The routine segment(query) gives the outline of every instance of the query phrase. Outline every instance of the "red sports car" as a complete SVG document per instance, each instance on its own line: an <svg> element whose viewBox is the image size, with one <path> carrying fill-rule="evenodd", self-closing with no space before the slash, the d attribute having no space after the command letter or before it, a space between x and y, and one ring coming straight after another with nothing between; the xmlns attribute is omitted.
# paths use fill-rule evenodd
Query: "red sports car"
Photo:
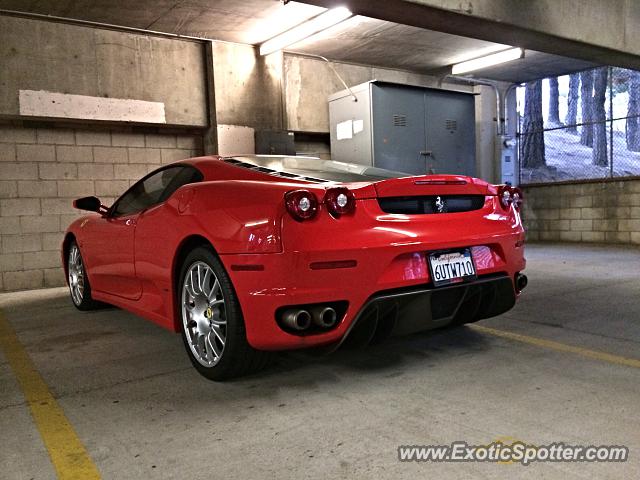
<svg viewBox="0 0 640 480"><path fill-rule="evenodd" d="M519 214L523 194L516 188L492 185L475 178L453 175L413 176L365 166L305 157L258 156L225 158L212 156L189 159L164 166L138 181L107 209L95 196L75 200L74 207L96 213L79 218L68 228L61 250L73 304L83 311L103 302L127 309L181 334L190 359L200 374L215 380L237 376L265 365L269 351L313 347L335 348L347 339L363 344L390 335L472 322L503 313L512 308L520 291L526 286L523 228Z"/></svg>

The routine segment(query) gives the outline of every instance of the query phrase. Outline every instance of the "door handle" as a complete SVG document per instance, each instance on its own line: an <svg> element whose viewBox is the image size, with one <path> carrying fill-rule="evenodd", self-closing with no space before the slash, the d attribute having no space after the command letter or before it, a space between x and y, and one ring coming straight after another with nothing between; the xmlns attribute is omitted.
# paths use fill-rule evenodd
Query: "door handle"
<svg viewBox="0 0 640 480"><path fill-rule="evenodd" d="M135 220L133 219L128 219L125 221L125 225L127 226L131 226L136 224Z"/></svg>

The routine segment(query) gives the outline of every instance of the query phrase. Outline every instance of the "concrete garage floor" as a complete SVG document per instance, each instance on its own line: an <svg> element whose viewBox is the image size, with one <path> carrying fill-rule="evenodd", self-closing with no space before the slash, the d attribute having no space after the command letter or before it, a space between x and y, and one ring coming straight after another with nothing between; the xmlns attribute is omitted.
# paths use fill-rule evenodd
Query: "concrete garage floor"
<svg viewBox="0 0 640 480"><path fill-rule="evenodd" d="M484 478L629 478L640 469L640 368L615 362L617 357L640 358L640 250L568 245L529 245L528 252L530 284L516 308L502 317L481 322L482 326L534 337L534 344L502 337L481 329L466 327L395 339L383 345L359 351L342 351L321 360L298 353L279 354L275 366L257 375L221 385L204 380L190 365L179 338L133 315L114 309L82 314L73 308L64 289L0 295L0 307L104 478ZM396 448L402 444L446 444L460 439L476 445L498 439L543 444L559 441L574 444L622 444L630 447L630 462L601 464L553 463L531 465L474 463L399 463ZM5 353L0 356L0 477L9 479L54 478L55 472ZM600 359L535 344L537 338L619 356Z"/></svg>

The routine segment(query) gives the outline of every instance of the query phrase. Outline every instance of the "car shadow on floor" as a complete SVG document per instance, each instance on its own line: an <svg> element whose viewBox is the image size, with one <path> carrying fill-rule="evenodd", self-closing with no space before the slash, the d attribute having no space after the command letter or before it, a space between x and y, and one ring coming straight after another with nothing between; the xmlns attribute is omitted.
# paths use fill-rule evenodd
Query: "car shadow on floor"
<svg viewBox="0 0 640 480"><path fill-rule="evenodd" d="M487 337L465 326L461 327L440 329L399 337L391 337L381 343L359 347L342 347L335 352L326 354L321 351L305 350L281 352L275 354L273 364L265 370L252 376L254 380L259 377L268 378L274 376L283 378L290 377L292 373L304 375L305 371L318 369L377 376L381 374L391 377L401 375L406 368L421 364L425 368L433 368L455 357L478 354L489 349Z"/></svg>
<svg viewBox="0 0 640 480"><path fill-rule="evenodd" d="M456 357L477 355L489 349L487 337L467 327L447 328L399 337L392 337L378 344L356 348L344 346L331 354L315 350L300 350L273 353L271 364L265 370L221 384L202 379L204 383L197 382L198 374L190 366L180 338L137 316L114 307L108 307L92 312L77 312L64 291L32 298L24 297L14 304L1 307L8 317L16 326L27 348L44 362L49 360L46 355L54 356L64 367L77 362L79 366L91 351L101 351L104 355L117 345L117 354L109 357L104 364L92 366L95 378L103 377L109 381L89 382L85 379L68 379L70 386L77 383L77 389L109 388L126 381L173 374L177 370L193 373L184 378L185 384L192 387L175 394L188 397L204 391L222 393L228 388L245 397L282 387L298 387L306 390L357 376L369 376L377 378L392 378L401 376L410 371L433 368L446 364ZM46 323L47 335L38 334ZM134 361L141 362L136 368L129 366Z"/></svg>

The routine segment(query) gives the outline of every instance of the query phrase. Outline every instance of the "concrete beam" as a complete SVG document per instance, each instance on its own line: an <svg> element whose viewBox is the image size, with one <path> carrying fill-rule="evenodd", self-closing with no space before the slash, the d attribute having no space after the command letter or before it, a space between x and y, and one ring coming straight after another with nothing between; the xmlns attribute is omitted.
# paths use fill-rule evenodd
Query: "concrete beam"
<svg viewBox="0 0 640 480"><path fill-rule="evenodd" d="M585 60L603 64L635 69L640 69L640 31L637 27L640 23L640 3L634 0L611 0L604 2L600 0L470 0L463 2L456 0L386 0L382 2L372 2L368 0L299 0L306 3L330 8L339 5L347 6L356 14L447 33L517 46L533 50Z"/></svg>

